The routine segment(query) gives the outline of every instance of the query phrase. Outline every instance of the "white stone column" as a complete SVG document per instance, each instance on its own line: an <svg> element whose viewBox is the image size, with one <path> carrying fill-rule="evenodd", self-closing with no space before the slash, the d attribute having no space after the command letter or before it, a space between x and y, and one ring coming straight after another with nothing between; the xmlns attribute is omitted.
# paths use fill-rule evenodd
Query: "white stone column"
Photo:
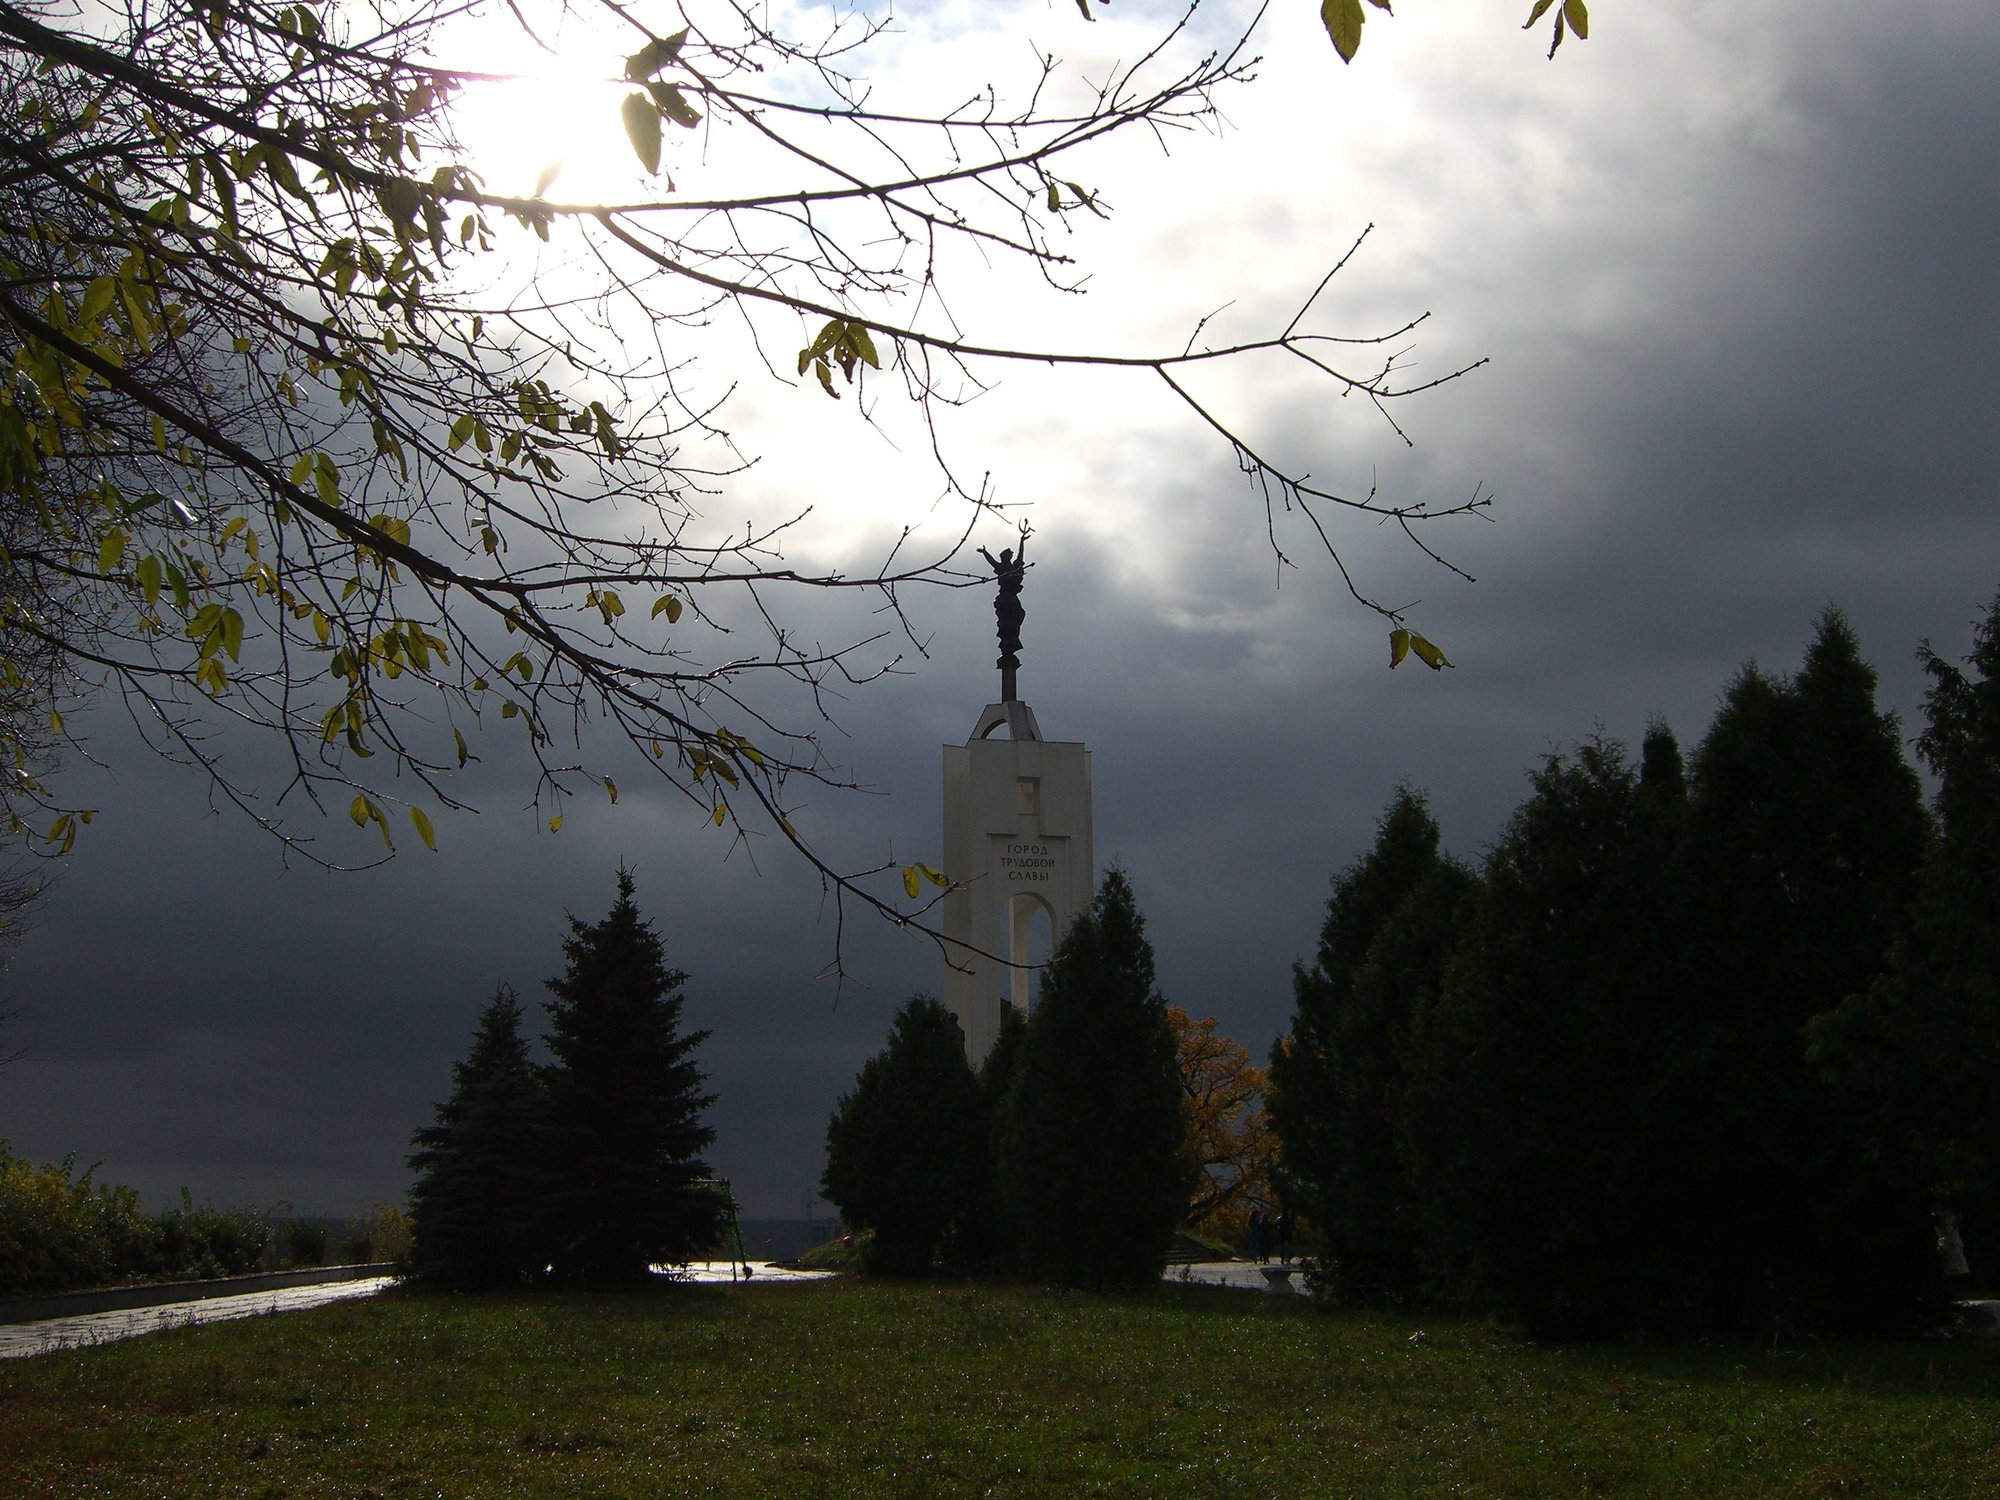
<svg viewBox="0 0 2000 1500"><path fill-rule="evenodd" d="M1026 969L1028 933L1036 910L1047 910L1056 941L1095 895L1089 750L1080 743L1044 741L1031 708L1019 701L987 705L966 745L944 747L944 872L954 884L943 901L943 931L947 938L944 1001L961 1022L970 1062L980 1065L998 1037L1003 996L1025 1012L1033 995L1034 975Z"/></svg>

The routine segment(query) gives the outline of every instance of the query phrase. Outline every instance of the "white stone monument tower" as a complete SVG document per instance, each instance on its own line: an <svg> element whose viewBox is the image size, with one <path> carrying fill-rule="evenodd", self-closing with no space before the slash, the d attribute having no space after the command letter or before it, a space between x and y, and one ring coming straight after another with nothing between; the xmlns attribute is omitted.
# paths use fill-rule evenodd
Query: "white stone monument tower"
<svg viewBox="0 0 2000 1500"><path fill-rule="evenodd" d="M1090 755L1083 743L1045 741L1032 710L1016 694L1027 529L1023 528L1019 551L1004 550L998 559L980 549L997 574L1002 702L986 705L967 743L943 747L944 868L953 883L943 901L943 929L946 939L944 1000L960 1023L971 1064L981 1064L999 1035L1003 1003L1027 1012L1033 990L1027 942L1036 912L1046 912L1055 940L1094 897Z"/></svg>

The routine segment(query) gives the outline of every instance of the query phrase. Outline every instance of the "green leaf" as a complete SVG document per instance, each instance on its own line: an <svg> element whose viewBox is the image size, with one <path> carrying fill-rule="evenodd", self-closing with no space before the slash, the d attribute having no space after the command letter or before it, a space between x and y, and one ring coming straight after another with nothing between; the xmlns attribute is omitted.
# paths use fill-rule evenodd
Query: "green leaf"
<svg viewBox="0 0 2000 1500"><path fill-rule="evenodd" d="M664 613L670 625L678 622L683 608L681 600L674 595L666 594L657 599L650 612L650 618L655 618Z"/></svg>
<svg viewBox="0 0 2000 1500"><path fill-rule="evenodd" d="M1362 0L1321 0L1321 18L1337 52L1343 62L1351 62L1360 46L1365 17Z"/></svg>
<svg viewBox="0 0 2000 1500"><path fill-rule="evenodd" d="M1390 649L1391 653L1390 668L1395 669L1407 656L1411 641L1410 633L1406 628L1397 627L1390 634Z"/></svg>
<svg viewBox="0 0 2000 1500"><path fill-rule="evenodd" d="M626 59L625 76L629 81L638 82L648 79L675 60L689 33L686 28L670 37L650 39L645 46Z"/></svg>
<svg viewBox="0 0 2000 1500"><path fill-rule="evenodd" d="M1571 31L1581 39L1588 39L1589 18L1585 0L1563 0L1563 14Z"/></svg>
<svg viewBox="0 0 2000 1500"><path fill-rule="evenodd" d="M1554 0L1535 0L1532 10L1522 29L1530 29L1540 20L1554 2Z"/></svg>
<svg viewBox="0 0 2000 1500"><path fill-rule="evenodd" d="M465 766L469 758L468 748L463 735L458 729L454 728L453 732L457 757L457 763L460 768Z"/></svg>
<svg viewBox="0 0 2000 1500"><path fill-rule="evenodd" d="M726 816L726 807L719 802L713 809L712 818L712 823L718 827L722 825Z"/></svg>
<svg viewBox="0 0 2000 1500"><path fill-rule="evenodd" d="M85 325L94 325L111 307L117 296L117 282L115 277L107 275L98 277L91 281L85 290L78 316L79 322Z"/></svg>
<svg viewBox="0 0 2000 1500"><path fill-rule="evenodd" d="M321 503L331 509L340 509L341 499L338 472L330 455L321 452L314 455L313 480L316 494Z"/></svg>
<svg viewBox="0 0 2000 1500"><path fill-rule="evenodd" d="M349 810L350 820L358 827L365 827L369 817L369 807L368 800L365 795L357 794L351 802Z"/></svg>
<svg viewBox="0 0 2000 1500"><path fill-rule="evenodd" d="M649 174L658 174L661 144L661 125L658 107L647 94L636 92L627 96L621 107L621 116L632 147Z"/></svg>
<svg viewBox="0 0 2000 1500"><path fill-rule="evenodd" d="M431 822L421 808L413 806L409 810L412 823L425 846L435 853L437 847Z"/></svg>
<svg viewBox="0 0 2000 1500"><path fill-rule="evenodd" d="M121 528L115 527L108 528L100 542L98 560L99 572L108 575L115 569L123 556L126 538Z"/></svg>
<svg viewBox="0 0 2000 1500"><path fill-rule="evenodd" d="M868 330L860 323L848 322L847 327L848 340L858 357L874 368L881 368L880 361Z"/></svg>

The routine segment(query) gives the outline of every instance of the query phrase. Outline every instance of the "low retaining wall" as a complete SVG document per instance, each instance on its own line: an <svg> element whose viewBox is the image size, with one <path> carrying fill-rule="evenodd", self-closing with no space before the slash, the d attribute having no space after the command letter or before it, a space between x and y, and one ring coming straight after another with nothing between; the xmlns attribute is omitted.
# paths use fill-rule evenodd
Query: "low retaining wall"
<svg viewBox="0 0 2000 1500"><path fill-rule="evenodd" d="M0 1325L208 1299L313 1284L358 1280L398 1274L392 1262L330 1267L314 1267L202 1281L146 1284L76 1291L0 1301Z"/></svg>

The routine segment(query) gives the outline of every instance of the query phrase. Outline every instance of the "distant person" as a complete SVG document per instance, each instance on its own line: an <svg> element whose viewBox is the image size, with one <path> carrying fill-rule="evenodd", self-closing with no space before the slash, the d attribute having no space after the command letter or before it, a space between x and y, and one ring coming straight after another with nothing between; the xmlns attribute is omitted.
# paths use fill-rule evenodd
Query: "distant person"
<svg viewBox="0 0 2000 1500"><path fill-rule="evenodd" d="M1275 1222L1274 1240L1281 1264L1290 1264L1294 1226L1293 1215L1288 1210L1279 1214Z"/></svg>
<svg viewBox="0 0 2000 1500"><path fill-rule="evenodd" d="M1246 1241L1247 1256L1251 1261L1261 1263L1266 1259L1266 1246L1267 1230L1266 1221L1260 1209L1253 1207L1249 1214Z"/></svg>

